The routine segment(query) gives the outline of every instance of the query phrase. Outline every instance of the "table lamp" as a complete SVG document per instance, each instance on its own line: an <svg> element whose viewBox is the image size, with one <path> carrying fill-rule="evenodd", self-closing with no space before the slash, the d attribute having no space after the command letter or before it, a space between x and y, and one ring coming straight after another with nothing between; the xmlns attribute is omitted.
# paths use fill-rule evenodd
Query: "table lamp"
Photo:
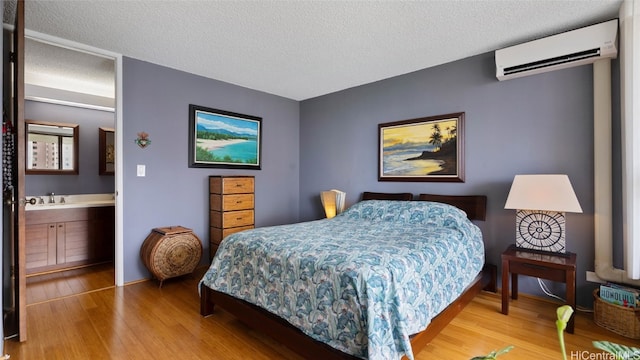
<svg viewBox="0 0 640 360"><path fill-rule="evenodd" d="M516 209L516 247L558 254L566 254L565 237L565 212L583 213L567 175L553 174L543 174L541 175L515 175L504 209Z"/></svg>
<svg viewBox="0 0 640 360"><path fill-rule="evenodd" d="M345 198L346 194L341 191L333 189L334 190L325 191L321 192L321 201L327 218L332 218L341 213L344 209L345 202Z"/></svg>

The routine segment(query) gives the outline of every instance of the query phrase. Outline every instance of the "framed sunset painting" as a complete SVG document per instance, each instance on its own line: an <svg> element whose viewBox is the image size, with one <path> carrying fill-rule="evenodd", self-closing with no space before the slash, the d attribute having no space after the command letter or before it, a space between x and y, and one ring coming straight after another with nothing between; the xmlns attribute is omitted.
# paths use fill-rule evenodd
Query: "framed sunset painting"
<svg viewBox="0 0 640 360"><path fill-rule="evenodd" d="M231 168L250 169L260 169L261 131L261 122L263 118L199 106L191 104L189 108L189 167Z"/></svg>
<svg viewBox="0 0 640 360"><path fill-rule="evenodd" d="M455 113L379 124L379 181L421 181L444 182L464 182L464 112Z"/></svg>

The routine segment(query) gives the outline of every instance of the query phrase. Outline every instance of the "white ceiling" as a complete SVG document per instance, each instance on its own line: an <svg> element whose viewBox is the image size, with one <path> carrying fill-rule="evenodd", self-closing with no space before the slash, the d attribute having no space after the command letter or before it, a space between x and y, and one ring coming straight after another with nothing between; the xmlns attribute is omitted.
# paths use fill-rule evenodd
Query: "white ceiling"
<svg viewBox="0 0 640 360"><path fill-rule="evenodd" d="M351 1L249 1L127 0L40 1L30 0L26 2L26 29L122 54L134 58L297 100L310 98L453 61L541 37L617 17L621 0L547 0ZM70 59L54 51L41 49L29 56L40 59L36 72L54 72L80 68L66 65ZM88 71L82 71L81 77L99 83L104 76L92 76ZM5 23L12 14L5 12Z"/></svg>

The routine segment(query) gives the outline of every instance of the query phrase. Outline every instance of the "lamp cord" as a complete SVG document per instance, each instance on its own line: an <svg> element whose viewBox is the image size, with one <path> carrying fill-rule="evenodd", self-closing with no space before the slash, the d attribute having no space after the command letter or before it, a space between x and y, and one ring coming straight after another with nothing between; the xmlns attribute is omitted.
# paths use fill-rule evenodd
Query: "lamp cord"
<svg viewBox="0 0 640 360"><path fill-rule="evenodd" d="M550 291L545 283L539 278L537 278L538 282L539 285L542 291L548 296L566 303L566 300L559 296L554 294ZM590 309L582 307L576 305L576 311L579 311L587 313L592 313L594 309Z"/></svg>

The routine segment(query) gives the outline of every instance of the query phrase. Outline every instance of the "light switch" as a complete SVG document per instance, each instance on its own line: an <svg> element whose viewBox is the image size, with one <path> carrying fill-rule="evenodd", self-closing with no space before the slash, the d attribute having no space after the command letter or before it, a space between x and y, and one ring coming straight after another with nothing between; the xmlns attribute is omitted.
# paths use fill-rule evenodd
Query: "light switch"
<svg viewBox="0 0 640 360"><path fill-rule="evenodd" d="M138 164L137 167L137 176L140 177L144 177L145 175L146 168L145 165Z"/></svg>

